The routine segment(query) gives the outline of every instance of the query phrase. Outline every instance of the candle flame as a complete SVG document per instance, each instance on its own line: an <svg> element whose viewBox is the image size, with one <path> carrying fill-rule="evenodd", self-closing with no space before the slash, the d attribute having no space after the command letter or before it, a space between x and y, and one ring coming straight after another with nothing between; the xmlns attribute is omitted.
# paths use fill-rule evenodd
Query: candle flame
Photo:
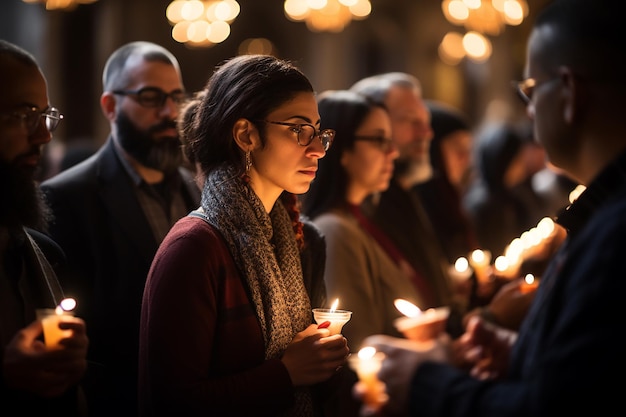
<svg viewBox="0 0 626 417"><path fill-rule="evenodd" d="M358 353L359 360L360 359L369 359L373 358L376 353L376 349L374 347L370 346L366 346L366 347L361 348Z"/></svg>
<svg viewBox="0 0 626 417"><path fill-rule="evenodd" d="M76 306L76 300L72 298L64 298L59 304L58 308L62 309L62 311L69 311L73 310Z"/></svg>
<svg viewBox="0 0 626 417"><path fill-rule="evenodd" d="M485 259L485 254L482 250L478 249L476 249L471 253L471 257L474 262L480 263L484 261Z"/></svg>
<svg viewBox="0 0 626 417"><path fill-rule="evenodd" d="M394 302L395 307L403 314L408 317L415 317L422 313L420 309L415 305L408 301L403 299L395 299Z"/></svg>
<svg viewBox="0 0 626 417"><path fill-rule="evenodd" d="M534 275L529 273L529 274L526 275L524 279L527 284L533 284L534 280L535 280Z"/></svg>
<svg viewBox="0 0 626 417"><path fill-rule="evenodd" d="M469 264L468 260L464 257L459 257L455 262L454 266L457 272L465 272L469 268Z"/></svg>
<svg viewBox="0 0 626 417"><path fill-rule="evenodd" d="M335 300L331 306L330 311L331 312L335 312L336 308L337 310L339 300L338 298L336 299Z"/></svg>
<svg viewBox="0 0 626 417"><path fill-rule="evenodd" d="M496 258L494 263L495 269L501 272L502 272L506 271L509 266L509 261L506 256L501 255Z"/></svg>

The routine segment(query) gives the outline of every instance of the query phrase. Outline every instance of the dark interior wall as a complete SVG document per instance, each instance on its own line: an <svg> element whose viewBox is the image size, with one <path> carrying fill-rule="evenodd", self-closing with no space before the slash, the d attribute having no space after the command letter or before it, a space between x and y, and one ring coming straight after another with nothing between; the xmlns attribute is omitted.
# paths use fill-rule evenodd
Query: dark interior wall
<svg viewBox="0 0 626 417"><path fill-rule="evenodd" d="M0 7L0 37L16 42L32 52L41 62L49 82L51 100L66 114L66 120L55 134L55 141L69 142L86 138L101 144L110 129L99 108L102 69L109 54L122 44L135 40L147 40L162 44L179 58L187 90L194 91L202 88L216 65L237 53L241 42L249 38L263 37L272 41L279 56L296 62L310 78L317 90L348 88L353 83L364 76L387 71L405 71L420 77L426 98L442 99L460 107L478 121L494 98L502 99L505 103L514 99L508 81L521 77L526 37L534 11L549 0L529 0L532 15L519 27L508 27L500 37L492 38L494 49L492 58L484 64L463 63L451 68L438 60L437 45L448 30L461 30L445 21L438 0L372 0L373 12L366 20L352 22L342 33L312 33L302 23L289 21L283 14L283 0L238 0L242 11L233 23L230 37L222 43L209 48L190 48L171 39L171 27L164 14L170 0L100 0L91 4L81 5L72 11L47 11L41 4L26 4L19 0L2 0Z"/></svg>

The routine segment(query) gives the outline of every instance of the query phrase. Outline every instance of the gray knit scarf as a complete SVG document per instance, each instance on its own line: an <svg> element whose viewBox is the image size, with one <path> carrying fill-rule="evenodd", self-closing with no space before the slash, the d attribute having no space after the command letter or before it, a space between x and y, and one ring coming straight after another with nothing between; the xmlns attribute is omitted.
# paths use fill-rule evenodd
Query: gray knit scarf
<svg viewBox="0 0 626 417"><path fill-rule="evenodd" d="M289 216L281 201L277 201L269 214L265 210L263 204L254 192L236 173L232 166L214 170L206 179L202 195L201 206L209 222L220 231L227 243L235 262L244 278L252 298L265 341L265 359L279 358L294 336L311 324L311 306L304 284L299 252ZM297 388L296 393L296 405L284 416L312 416L311 396L308 389Z"/></svg>

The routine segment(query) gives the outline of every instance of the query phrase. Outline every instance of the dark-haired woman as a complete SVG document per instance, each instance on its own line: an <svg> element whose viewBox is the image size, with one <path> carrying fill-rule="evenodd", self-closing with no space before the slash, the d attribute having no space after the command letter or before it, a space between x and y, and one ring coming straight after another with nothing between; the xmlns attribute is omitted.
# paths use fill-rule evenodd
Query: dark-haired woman
<svg viewBox="0 0 626 417"><path fill-rule="evenodd" d="M218 67L208 82L194 118L188 145L204 176L201 207L173 227L156 254L144 292L140 340L140 407L143 415L296 416L315 416L317 409L310 387L329 379L345 361L348 351L346 339L340 335L329 336L329 332L312 323L311 304L303 277L300 253L303 249L304 239L295 196L307 191L316 174L318 163L332 143L334 132L330 130L319 131L320 118L313 89L307 78L292 64L271 56L250 55L233 58Z"/></svg>

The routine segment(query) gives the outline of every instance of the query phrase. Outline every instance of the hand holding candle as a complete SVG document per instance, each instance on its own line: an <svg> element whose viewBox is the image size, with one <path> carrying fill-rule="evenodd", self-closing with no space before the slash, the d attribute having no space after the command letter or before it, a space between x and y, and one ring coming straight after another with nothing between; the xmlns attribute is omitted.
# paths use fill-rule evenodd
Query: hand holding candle
<svg viewBox="0 0 626 417"><path fill-rule="evenodd" d="M381 367L385 355L381 352L377 352L374 347L369 346L361 348L357 355L351 355L348 361L350 368L356 372L360 382L363 384L364 392L362 398L363 402L372 408L377 409L386 400L386 396L384 392L384 384L378 379L377 375Z"/></svg>
<svg viewBox="0 0 626 417"><path fill-rule="evenodd" d="M60 347L59 341L72 335L72 330L64 330L59 327L59 324L64 321L68 321L73 315L72 310L75 308L76 302L73 298L66 298L54 309L36 309L37 319L42 322L45 343L48 348L56 349Z"/></svg>
<svg viewBox="0 0 626 417"><path fill-rule="evenodd" d="M418 307L406 300L400 299L395 299L394 304L399 311L406 316L399 318L394 321L395 327L408 339L421 342L431 341L436 339L445 332L445 326L450 311L449 307L432 308L422 312Z"/></svg>
<svg viewBox="0 0 626 417"><path fill-rule="evenodd" d="M535 279L534 275L532 274L527 274L524 279L524 282L521 283L519 288L521 293L526 294L533 291L537 288L539 284L539 280Z"/></svg>
<svg viewBox="0 0 626 417"><path fill-rule="evenodd" d="M313 309L314 318L319 328L328 328L331 335L337 334L341 333L343 326L350 320L352 313L351 311L343 310L337 310L338 302L337 298L330 309L318 308Z"/></svg>
<svg viewBox="0 0 626 417"><path fill-rule="evenodd" d="M477 249L470 254L469 261L470 264L475 273L477 280L481 283L485 283L491 281L491 273L490 269L491 259L491 252L486 250L485 251Z"/></svg>

